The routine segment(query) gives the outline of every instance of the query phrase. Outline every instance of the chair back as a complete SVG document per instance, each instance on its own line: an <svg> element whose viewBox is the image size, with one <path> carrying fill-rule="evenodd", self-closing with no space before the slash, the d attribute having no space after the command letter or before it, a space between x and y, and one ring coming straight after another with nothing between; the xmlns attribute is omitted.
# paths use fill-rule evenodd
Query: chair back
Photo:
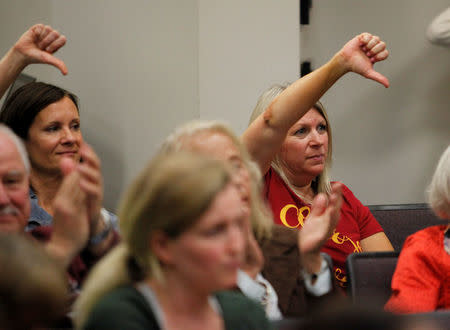
<svg viewBox="0 0 450 330"><path fill-rule="evenodd" d="M368 206L371 212L380 224L396 251L400 251L404 242L408 236L420 230L430 226L437 225L445 223L445 221L437 217L429 207L427 204L394 204L392 205L374 205Z"/></svg>
<svg viewBox="0 0 450 330"><path fill-rule="evenodd" d="M399 253L397 252L364 252L360 253L354 253L348 256L346 262L348 278L348 291L353 303L358 304L369 304L373 306L384 306L391 294L391 280L395 270Z"/></svg>

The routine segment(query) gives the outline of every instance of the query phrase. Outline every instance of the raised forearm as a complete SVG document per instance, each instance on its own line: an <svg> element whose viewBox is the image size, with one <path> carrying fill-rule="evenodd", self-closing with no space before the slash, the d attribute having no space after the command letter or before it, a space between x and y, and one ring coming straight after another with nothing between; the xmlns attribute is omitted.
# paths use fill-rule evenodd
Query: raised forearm
<svg viewBox="0 0 450 330"><path fill-rule="evenodd" d="M265 125L270 129L274 129L285 135L287 130L312 107L329 88L341 77L348 71L343 64L344 62L337 53L328 63L291 84L288 88L275 99L263 115Z"/></svg>
<svg viewBox="0 0 450 330"><path fill-rule="evenodd" d="M278 151L290 127L296 123L321 97L338 79L348 72L344 60L337 53L332 59L323 66L298 80L293 83L274 99L267 109L247 128L242 137L244 143L247 147L254 160L259 164L263 174L267 171L273 158Z"/></svg>
<svg viewBox="0 0 450 330"><path fill-rule="evenodd" d="M8 88L14 81L21 72L27 65L25 61L23 56L16 52L14 47L10 49L0 61L0 98L2 97Z"/></svg>

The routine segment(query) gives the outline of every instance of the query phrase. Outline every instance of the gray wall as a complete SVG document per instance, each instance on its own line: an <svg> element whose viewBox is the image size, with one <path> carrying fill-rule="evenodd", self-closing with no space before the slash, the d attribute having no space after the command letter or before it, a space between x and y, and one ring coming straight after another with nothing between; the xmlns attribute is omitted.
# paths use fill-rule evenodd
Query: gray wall
<svg viewBox="0 0 450 330"><path fill-rule="evenodd" d="M200 106L200 117L207 119L222 119L230 122L238 133L242 133L247 126L248 121L258 96L272 84L280 81L297 79L299 71L299 8L298 1L292 0L287 1L261 0L229 0L225 1L213 0L199 0L199 34L200 38L199 51Z"/></svg>
<svg viewBox="0 0 450 330"><path fill-rule="evenodd" d="M82 126L85 139L94 146L102 160L105 180L105 205L114 210L120 194L155 151L163 139L179 124L190 119L223 117L237 127L244 127L259 88L267 86L274 72L278 72L277 79L287 75L289 79L295 78L298 71L299 48L297 19L298 5L297 1L287 1L278 11L282 14L274 21L270 17L279 5L271 0L238 1L198 0L79 0L75 1L47 0L0 0L0 53L4 54L17 38L31 25L40 22L51 25L66 35L69 41L57 55L68 65L69 73L65 78L54 68L41 65L31 66L24 71L40 80L59 85L76 93L80 97ZM277 59L281 52L285 61L269 71L266 67ZM252 73L247 77L246 68L250 58ZM273 41L277 47L271 50L265 50ZM238 10L245 2L247 6L244 12Z"/></svg>
<svg viewBox="0 0 450 330"><path fill-rule="evenodd" d="M58 54L67 64L70 74L64 78L55 68L39 65L31 66L24 72L73 91L80 97L82 123L85 139L94 146L102 159L105 179L105 202L108 208L114 209L121 192L155 151L158 145L176 125L193 118L220 118L228 121L241 134L259 94L273 83L293 80L298 77L300 56L304 59L314 52L313 64L320 65L357 31L371 29L387 40L392 51L391 60L379 68L391 79L392 87L388 90L349 75L329 92L325 99L330 108L335 136L335 177L347 183L365 203L423 202L423 189L439 154L450 140L448 127L449 50L428 45L423 36L423 28L427 21L444 6L441 0L428 3L426 9L415 0L410 7L407 0L402 1L404 15L387 15L379 2L371 7L371 26L366 28L366 21L360 17L356 26L353 19L336 20L348 10L341 5L318 6L325 0L315 1L314 10L321 15L321 24L315 25L316 36L298 27L298 0L128 0L83 0L73 1L51 0L0 0L0 53L4 54L13 42L32 24L42 22L52 25L67 36L69 42ZM410 50L409 54L398 56L397 49ZM316 39L320 48L312 43L310 39ZM347 85L353 80L357 87Z"/></svg>
<svg viewBox="0 0 450 330"><path fill-rule="evenodd" d="M382 86L351 74L345 77L324 96L323 101L328 110L333 129L334 164L332 174L334 179L340 180L349 186L363 202L370 204L425 202L424 191L430 179L440 155L450 142L450 49L433 45L426 40L425 33L427 26L438 13L449 5L449 0L424 1L420 0L404 0L371 2L354 0L322 0L314 2L311 12L311 25L301 29L302 59L311 59L315 68L325 61L357 31L368 31L380 36L387 42L391 57L387 61L376 64L375 68L389 78L391 85L387 90Z"/></svg>

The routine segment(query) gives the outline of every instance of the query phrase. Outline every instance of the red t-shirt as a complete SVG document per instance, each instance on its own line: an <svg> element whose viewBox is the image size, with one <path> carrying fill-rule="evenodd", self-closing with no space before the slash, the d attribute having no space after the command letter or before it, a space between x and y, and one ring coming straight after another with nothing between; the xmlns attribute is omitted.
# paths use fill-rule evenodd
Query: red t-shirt
<svg viewBox="0 0 450 330"><path fill-rule="evenodd" d="M334 274L339 283L342 287L346 287L347 278L346 273L345 262L348 255L355 252L363 252L359 241L383 230L368 208L361 203L353 194L347 186L343 185L343 203L341 209L341 216L337 226L331 237L325 244L322 251L330 255L333 261L334 270ZM271 167L265 176L265 181L264 194L269 203L273 213L275 223L288 227L301 229L305 220L310 212L310 205L306 203L295 194L284 182L275 170L274 171Z"/></svg>

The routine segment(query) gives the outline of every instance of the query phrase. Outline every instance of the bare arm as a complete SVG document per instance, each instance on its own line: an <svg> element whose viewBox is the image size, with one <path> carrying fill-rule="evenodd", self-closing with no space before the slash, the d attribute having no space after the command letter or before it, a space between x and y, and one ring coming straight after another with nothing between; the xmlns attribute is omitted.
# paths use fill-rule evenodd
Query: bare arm
<svg viewBox="0 0 450 330"><path fill-rule="evenodd" d="M52 65L58 68L64 75L68 73L64 62L52 55L54 53L65 44L66 40L65 36L60 33L49 26L45 26L42 24L37 24L28 29L18 40L15 44L5 55L0 61L0 98L25 67L32 63L43 63Z"/></svg>
<svg viewBox="0 0 450 330"><path fill-rule="evenodd" d="M350 40L330 61L318 69L296 81L292 84L277 97L273 101L265 111L247 128L242 137L243 141L253 158L259 165L263 173L267 172L271 162L281 145L290 127L307 112L338 79L349 72L355 72L365 77L376 81L388 87L389 83L387 78L373 70L373 63L386 59L388 55L385 45L379 38L368 33L363 33Z"/></svg>
<svg viewBox="0 0 450 330"><path fill-rule="evenodd" d="M384 232L380 232L363 239L360 241L362 249L365 252L376 251L394 251L394 249Z"/></svg>

